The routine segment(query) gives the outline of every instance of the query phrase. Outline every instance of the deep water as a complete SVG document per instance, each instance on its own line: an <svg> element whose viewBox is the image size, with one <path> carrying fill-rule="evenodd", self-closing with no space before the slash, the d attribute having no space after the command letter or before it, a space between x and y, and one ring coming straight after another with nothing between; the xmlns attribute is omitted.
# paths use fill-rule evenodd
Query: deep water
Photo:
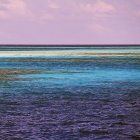
<svg viewBox="0 0 140 140"><path fill-rule="evenodd" d="M3 75L1 74L2 79L0 81L0 140L7 140L59 140L76 140L80 139L85 140L89 139L106 140L123 140L140 139L140 54L138 53L131 56L126 55L120 56L91 56L60 56L20 57L19 56L13 57L0 57L0 71L3 70L16 71L20 69L24 70L24 73L19 73ZM87 49L85 48L68 48L73 51L78 49L79 51ZM131 47L130 50L140 50L140 47L135 48ZM37 70L37 72L29 73L30 70ZM118 51L126 48L114 48ZM68 49L64 48L63 47L63 51ZM103 48L108 50L111 48ZM102 48L95 48L97 50ZM4 50L7 51L8 47ZM88 49L95 49L93 48L87 48ZM11 48L11 51L15 48ZM22 51L21 47L19 50ZM56 50L60 48L55 48ZM37 48L38 52L39 48Z"/></svg>

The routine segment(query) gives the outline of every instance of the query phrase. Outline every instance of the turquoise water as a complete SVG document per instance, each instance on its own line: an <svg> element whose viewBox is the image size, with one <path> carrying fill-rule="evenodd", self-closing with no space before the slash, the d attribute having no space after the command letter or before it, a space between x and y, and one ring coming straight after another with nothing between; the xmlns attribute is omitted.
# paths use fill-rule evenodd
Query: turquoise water
<svg viewBox="0 0 140 140"><path fill-rule="evenodd" d="M27 72L14 75L9 75L10 80L5 79L0 81L0 130L1 128L0 137L2 139L12 139L21 138L26 140L35 139L129 139L140 139L140 115L139 111L140 105L140 47L92 47L88 48L84 47L78 48L77 47L61 48L57 47L53 48L13 48L4 48L0 48L0 53L5 52L8 54L13 53L11 56L0 56L0 69L10 70L13 69L16 71L21 69ZM57 53L52 55L41 55L41 51L54 53L60 51L61 55ZM31 70L36 70L39 72L31 73L27 73ZM24 56L25 50L28 56ZM33 56L37 50L38 54ZM16 54L18 50L19 56ZM28 53L32 52L32 56ZM24 55L20 56L21 52Z"/></svg>

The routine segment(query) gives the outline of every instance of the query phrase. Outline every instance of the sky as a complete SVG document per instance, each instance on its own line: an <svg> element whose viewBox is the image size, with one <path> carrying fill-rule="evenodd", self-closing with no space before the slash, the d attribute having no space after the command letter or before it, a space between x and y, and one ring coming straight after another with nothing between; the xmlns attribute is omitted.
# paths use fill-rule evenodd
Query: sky
<svg viewBox="0 0 140 140"><path fill-rule="evenodd" d="M140 44L140 0L0 0L0 44Z"/></svg>

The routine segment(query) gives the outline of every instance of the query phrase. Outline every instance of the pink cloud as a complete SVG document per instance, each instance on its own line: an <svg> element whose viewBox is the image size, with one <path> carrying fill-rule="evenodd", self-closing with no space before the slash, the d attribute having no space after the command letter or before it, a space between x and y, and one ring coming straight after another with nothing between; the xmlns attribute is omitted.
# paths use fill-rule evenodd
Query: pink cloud
<svg viewBox="0 0 140 140"><path fill-rule="evenodd" d="M6 10L0 10L0 17L3 18L7 18L5 19L9 18L18 17L18 16L25 17L31 17L32 15L31 11L28 9L26 3L25 3L21 0L7 0L7 1L6 3L0 2L0 6L4 7Z"/></svg>
<svg viewBox="0 0 140 140"><path fill-rule="evenodd" d="M57 3L50 0L48 0L47 6L51 8L56 9L60 8L60 5Z"/></svg>
<svg viewBox="0 0 140 140"><path fill-rule="evenodd" d="M135 3L139 5L140 5L140 0L134 0Z"/></svg>
<svg viewBox="0 0 140 140"><path fill-rule="evenodd" d="M96 23L97 24L92 24L88 27L98 33L102 32L102 30L103 32L105 28L101 25Z"/></svg>
<svg viewBox="0 0 140 140"><path fill-rule="evenodd" d="M135 15L139 17L140 17L140 10L136 11L135 10Z"/></svg>
<svg viewBox="0 0 140 140"><path fill-rule="evenodd" d="M54 20L56 18L51 14L49 14L44 12L41 17L41 20Z"/></svg>
<svg viewBox="0 0 140 140"><path fill-rule="evenodd" d="M93 23L92 25L91 23L88 27L88 29L95 32L96 33L101 34L105 33L109 34L113 34L111 33L113 32L111 28L106 25L103 25L99 23Z"/></svg>
<svg viewBox="0 0 140 140"><path fill-rule="evenodd" d="M2 18L7 19L8 17L7 13L3 12L5 11L0 11L0 18Z"/></svg>
<svg viewBox="0 0 140 140"><path fill-rule="evenodd" d="M113 5L107 3L100 0L97 0L95 3L91 4L92 3L85 4L81 3L83 4L80 4L80 8L85 11L94 13L98 12L102 12L100 13L104 12L103 13L106 12L114 11L115 9L113 6Z"/></svg>

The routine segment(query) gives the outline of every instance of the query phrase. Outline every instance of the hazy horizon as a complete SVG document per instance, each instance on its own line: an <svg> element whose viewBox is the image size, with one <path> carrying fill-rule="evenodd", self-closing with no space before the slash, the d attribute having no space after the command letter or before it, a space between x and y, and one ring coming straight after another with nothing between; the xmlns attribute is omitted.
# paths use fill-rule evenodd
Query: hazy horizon
<svg viewBox="0 0 140 140"><path fill-rule="evenodd" d="M0 46L92 46L90 47L95 46L140 46L140 44L0 44Z"/></svg>

